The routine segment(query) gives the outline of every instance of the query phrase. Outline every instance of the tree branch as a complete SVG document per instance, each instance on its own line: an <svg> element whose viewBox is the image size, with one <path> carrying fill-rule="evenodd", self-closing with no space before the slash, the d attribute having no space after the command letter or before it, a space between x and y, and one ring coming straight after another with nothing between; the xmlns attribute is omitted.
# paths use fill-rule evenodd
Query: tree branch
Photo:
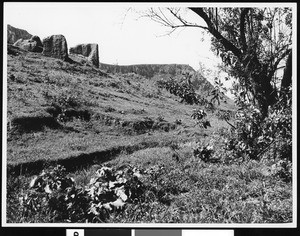
<svg viewBox="0 0 300 236"><path fill-rule="evenodd" d="M268 79L271 80L274 74L277 69L278 65L281 61L283 59L288 55L291 53L292 49L288 49L283 53L282 54L273 65L272 68L273 69L269 72L268 77Z"/></svg>
<svg viewBox="0 0 300 236"><path fill-rule="evenodd" d="M274 64L274 69L276 69L281 60L287 56L292 50L293 49L287 49L277 60Z"/></svg>
<svg viewBox="0 0 300 236"><path fill-rule="evenodd" d="M246 39L245 34L245 17L248 13L250 10L250 8L243 8L241 12L240 21L240 38L243 51L245 52L247 49Z"/></svg>
<svg viewBox="0 0 300 236"><path fill-rule="evenodd" d="M207 27L191 23L188 22L181 17L178 13L179 12L171 8L167 8L167 10L171 13L174 18L178 20L181 24L177 24L168 18L160 8L158 8L158 12L150 8L149 12L144 16L150 18L154 21L162 25L167 27L172 28L171 32L166 35L168 35L175 31L178 28L191 27L200 28L208 31L208 29Z"/></svg>
<svg viewBox="0 0 300 236"><path fill-rule="evenodd" d="M168 9L172 15L176 18L183 24L187 24L187 21L184 20L177 14L178 12L175 13L171 8L168 8Z"/></svg>
<svg viewBox="0 0 300 236"><path fill-rule="evenodd" d="M188 8L191 10L202 18L206 23L208 27L208 31L224 46L226 50L231 51L233 54L239 58L241 58L242 53L241 52L238 48L225 38L221 35L221 34L214 26L211 20L208 15L204 12L203 8Z"/></svg>
<svg viewBox="0 0 300 236"><path fill-rule="evenodd" d="M291 85L292 81L292 51L290 51L288 55L288 56L285 67L282 80L281 83L281 87L280 92L282 97L284 91Z"/></svg>
<svg viewBox="0 0 300 236"><path fill-rule="evenodd" d="M183 25L174 25L169 27L173 28L177 28L186 27L191 27L200 28L205 30L209 30L207 29L209 28L198 25L190 24L185 24Z"/></svg>

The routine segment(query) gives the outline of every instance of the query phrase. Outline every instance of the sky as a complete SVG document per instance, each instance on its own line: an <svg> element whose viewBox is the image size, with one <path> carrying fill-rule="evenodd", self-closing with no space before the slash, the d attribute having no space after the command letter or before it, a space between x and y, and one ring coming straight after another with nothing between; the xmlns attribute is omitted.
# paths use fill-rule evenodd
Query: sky
<svg viewBox="0 0 300 236"><path fill-rule="evenodd" d="M56 34L61 34L65 36L69 48L84 43L95 43L99 45L99 59L101 63L115 64L120 65L143 64L188 64L196 70L200 68L200 63L214 72L218 72L216 67L222 60L211 52L210 35L206 33L200 28L182 28L177 30L171 34L166 34L171 30L148 18L141 17L141 13L151 7L178 6L183 8L186 19L194 23L201 25L205 25L202 19L194 13L186 8L196 3L178 3L175 5L172 3L116 3L81 3L71 2L60 3L50 2L46 3L30 2L25 3L19 2L10 3L6 2L4 5L4 32L6 32L6 25L9 24L17 28L24 29L33 35L37 35L42 39L48 36ZM206 76L207 80L213 83L216 74L224 83L225 87L231 87L232 80L225 82L226 73L212 73ZM221 3L223 7L229 4L228 7L246 7L245 3ZM248 3L250 7L256 6L263 3ZM285 3L273 3L274 6L285 6ZM213 6L211 3L201 3L201 5ZM263 6L267 6L265 2Z"/></svg>
<svg viewBox="0 0 300 236"><path fill-rule="evenodd" d="M168 64L172 63L181 64L188 64L196 70L199 70L199 61L208 65L215 65L221 60L210 51L210 38L208 34L203 35L202 30L197 28L191 28L177 30L170 35L166 35L169 31L169 29L147 18L140 17L140 12L146 10L148 6L142 5L102 3L22 3L5 3L4 8L4 22L18 28L24 29L33 35L38 35L41 39L54 34L61 34L65 36L69 48L82 43L97 43L99 46L99 56L100 62L105 63L122 65L137 64ZM202 19L191 11L187 10L186 16L198 23L202 24Z"/></svg>

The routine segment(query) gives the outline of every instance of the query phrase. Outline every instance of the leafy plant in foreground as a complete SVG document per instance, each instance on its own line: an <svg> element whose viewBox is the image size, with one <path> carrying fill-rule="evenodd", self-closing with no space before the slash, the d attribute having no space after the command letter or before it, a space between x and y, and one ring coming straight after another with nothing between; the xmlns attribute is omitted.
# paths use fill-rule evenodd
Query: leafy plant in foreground
<svg viewBox="0 0 300 236"><path fill-rule="evenodd" d="M87 188L87 193L90 197L89 208L89 215L93 217L89 219L93 222L101 222L105 221L108 217L110 212L114 210L123 210L126 203L134 203L140 201L141 198L144 192L144 185L139 179L141 176L139 169L129 167L122 170L115 171L111 168L104 166L96 172L96 176L92 178L88 187Z"/></svg>
<svg viewBox="0 0 300 236"><path fill-rule="evenodd" d="M195 149L194 147L193 153L194 157L198 158L205 162L210 162L217 161L214 159L213 161L212 155L213 157L214 150L212 145L205 145L207 146L198 145Z"/></svg>
<svg viewBox="0 0 300 236"><path fill-rule="evenodd" d="M97 170L95 176L91 178L90 182L87 186L81 187L77 187L73 179L68 176L64 167L59 165L55 167L45 170L39 175L34 177L30 184L30 188L19 198L22 211L22 216L25 218L38 213L43 212L50 217L53 222L105 222L108 218L111 212L120 211L124 210L126 204L132 204L143 201L145 187L140 178L142 177L139 170L130 166L120 170L115 170L111 168L104 166Z"/></svg>

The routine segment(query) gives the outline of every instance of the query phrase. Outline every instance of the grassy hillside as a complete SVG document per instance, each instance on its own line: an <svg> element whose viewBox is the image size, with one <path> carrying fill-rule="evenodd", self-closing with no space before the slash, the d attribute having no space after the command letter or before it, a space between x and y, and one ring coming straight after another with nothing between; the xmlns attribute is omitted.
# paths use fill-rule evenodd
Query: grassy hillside
<svg viewBox="0 0 300 236"><path fill-rule="evenodd" d="M157 80L179 76L169 72L166 66L138 67L151 71L146 76L130 71L113 71L97 69L75 60L67 62L24 51L11 47L8 54L7 83L8 98L7 165L8 174L7 185L7 222L71 222L194 223L284 223L292 221L292 183L286 183L272 174L272 161L262 162L251 161L243 162L233 161L231 156L221 148L230 128L227 123L216 118L212 112L207 114L212 126L205 129L199 127L191 116L192 110L201 106L182 103L179 98L158 86ZM205 162L195 154L199 149L208 151L214 161ZM99 182L90 182L95 175L101 179L101 189L107 188L104 195L90 194L96 188L99 194ZM233 104L221 104L222 109L234 109ZM59 164L66 169L52 169ZM57 187L58 180L61 186L65 183L67 187Z"/></svg>

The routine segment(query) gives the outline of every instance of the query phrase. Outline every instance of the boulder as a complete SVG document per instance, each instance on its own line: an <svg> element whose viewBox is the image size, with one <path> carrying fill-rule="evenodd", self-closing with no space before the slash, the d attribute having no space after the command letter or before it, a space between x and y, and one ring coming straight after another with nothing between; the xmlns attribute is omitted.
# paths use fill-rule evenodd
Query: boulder
<svg viewBox="0 0 300 236"><path fill-rule="evenodd" d="M33 36L25 30L17 28L14 27L8 24L7 27L7 43L10 44L14 44L17 40L22 39L29 39Z"/></svg>
<svg viewBox="0 0 300 236"><path fill-rule="evenodd" d="M99 67L99 57L98 44L80 44L74 47L70 48L70 54L78 54L83 56L87 58L87 60L91 62L94 66Z"/></svg>
<svg viewBox="0 0 300 236"><path fill-rule="evenodd" d="M14 46L16 46L22 49L27 51L41 53L43 50L43 45L39 37L37 36L33 36L29 39L20 39L16 41L13 45Z"/></svg>
<svg viewBox="0 0 300 236"><path fill-rule="evenodd" d="M53 35L43 39L43 49L42 54L46 56L47 56L64 60L67 60L68 58L68 52L67 43L65 37L62 35Z"/></svg>

